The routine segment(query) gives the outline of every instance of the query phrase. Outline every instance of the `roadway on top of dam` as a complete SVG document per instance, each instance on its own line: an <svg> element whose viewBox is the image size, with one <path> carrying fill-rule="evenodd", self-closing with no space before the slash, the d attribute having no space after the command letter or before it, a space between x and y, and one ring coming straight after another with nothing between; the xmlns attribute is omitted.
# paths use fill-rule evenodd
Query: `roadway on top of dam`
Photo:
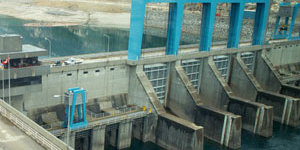
<svg viewBox="0 0 300 150"><path fill-rule="evenodd" d="M0 140L0 150L22 150L20 149L29 150L44 150L45 148L41 146L35 141L24 133L8 120L1 115L0 116L0 135L1 133Z"/></svg>
<svg viewBox="0 0 300 150"><path fill-rule="evenodd" d="M83 63L105 62L120 60L127 60L128 58L127 54L128 55L127 51L116 51L118 52L98 53L81 55L71 56L58 57L48 58L44 58L40 60L45 65L49 64L53 64L56 61L61 61L61 62L65 61L69 58L74 57L72 58L80 59L84 60ZM159 47L157 48L153 48L143 49L141 55L141 59L146 58L148 58L160 56L164 56L165 54L165 47ZM194 53L199 51L198 49L198 45L196 44L190 44L192 45L187 45L181 46L179 50L179 54L190 53ZM218 51L227 49L226 44L227 43L221 42L219 43L214 43L211 48L211 51ZM246 47L250 47L252 46L250 41L246 41L244 42L240 42L239 47L239 48ZM287 42L286 38L281 40L271 40L269 41L270 45L272 43Z"/></svg>

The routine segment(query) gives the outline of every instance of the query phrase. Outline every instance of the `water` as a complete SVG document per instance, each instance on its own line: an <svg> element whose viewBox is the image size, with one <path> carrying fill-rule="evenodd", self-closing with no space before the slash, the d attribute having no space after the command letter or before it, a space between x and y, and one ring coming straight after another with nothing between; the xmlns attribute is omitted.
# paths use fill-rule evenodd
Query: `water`
<svg viewBox="0 0 300 150"><path fill-rule="evenodd" d="M20 34L23 38L23 44L29 44L44 48L50 50L50 43L51 41L51 56L65 56L85 54L97 53L109 51L114 51L127 50L128 48L129 31L125 29L107 28L84 26L58 27L27 27L23 25L27 23L33 23L37 21L29 20L22 20L11 17L5 16L0 16L0 34ZM166 38L144 34L142 48L147 48L162 47L166 45ZM181 42L181 44L190 44L187 42ZM45 40L45 38L49 39L49 41Z"/></svg>
<svg viewBox="0 0 300 150"><path fill-rule="evenodd" d="M280 124L276 122L274 122L273 127L273 136L270 138L265 138L255 135L243 130L242 135L242 145L241 150L299 150L300 148L300 127L296 128L283 125ZM224 150L227 148L223 148L219 146L215 143L207 140L205 140L205 144L204 149L207 150Z"/></svg>
<svg viewBox="0 0 300 150"><path fill-rule="evenodd" d="M51 42L52 56L64 56L95 53L104 52L108 51L108 42L109 44L109 51L113 51L126 50L128 47L128 37L129 33L127 30L107 28L101 28L85 26L61 27L24 27L24 23L31 23L36 21L22 20L6 16L0 16L0 34L18 34L22 35L24 44L30 44L44 48L49 49L50 43L45 38L49 38ZM243 130L242 139L242 150L300 150L300 128L287 127L274 122L274 127L273 136L268 139L254 135ZM165 46L166 42L166 38L148 35L144 35L142 48L145 48ZM150 142L146 143L133 139L131 147L127 149L134 150L162 150L162 148ZM227 150L227 148L221 147L216 143L205 139L204 148L206 150ZM108 145L107 144L106 149L111 150L116 149ZM110 42L108 41L108 37L104 35L109 35ZM188 42L183 42L180 44L188 44Z"/></svg>
<svg viewBox="0 0 300 150"><path fill-rule="evenodd" d="M290 127L274 122L273 126L273 136L270 138L265 138L255 135L243 130L242 133L242 146L239 150L299 150L300 148L300 127L296 128ZM144 143L138 140L134 139L132 141L131 147L125 150L162 150L164 149L150 142ZM227 148L225 148L214 142L207 139L205 139L204 142L204 150L231 150ZM105 150L117 150L117 149L111 146L107 145L106 144Z"/></svg>

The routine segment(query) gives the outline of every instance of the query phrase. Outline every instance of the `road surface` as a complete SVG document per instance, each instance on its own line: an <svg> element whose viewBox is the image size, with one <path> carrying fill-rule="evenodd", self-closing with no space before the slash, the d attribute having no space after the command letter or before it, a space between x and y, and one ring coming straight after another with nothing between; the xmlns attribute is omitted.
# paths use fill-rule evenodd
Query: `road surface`
<svg viewBox="0 0 300 150"><path fill-rule="evenodd" d="M0 150L45 150L45 149L28 136L15 126L11 122L1 115L0 116Z"/></svg>

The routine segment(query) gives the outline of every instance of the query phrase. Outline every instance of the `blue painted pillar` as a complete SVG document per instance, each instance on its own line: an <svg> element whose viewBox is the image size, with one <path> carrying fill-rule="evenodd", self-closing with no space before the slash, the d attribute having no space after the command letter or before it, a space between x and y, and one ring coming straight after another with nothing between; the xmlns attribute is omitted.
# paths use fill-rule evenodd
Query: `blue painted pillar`
<svg viewBox="0 0 300 150"><path fill-rule="evenodd" d="M289 17L286 17L285 20L285 24L288 28ZM285 30L284 33L285 37L287 33L287 30Z"/></svg>
<svg viewBox="0 0 300 150"><path fill-rule="evenodd" d="M69 126L72 127L74 119L74 116L76 104L77 94L74 94L73 97L72 103L71 107L72 105L71 112L71 113L69 121L70 121Z"/></svg>
<svg viewBox="0 0 300 150"><path fill-rule="evenodd" d="M178 55L178 47L179 49L181 30L183 17L184 9L184 3L170 3L169 6L169 12L168 27L167 40L166 51L166 55Z"/></svg>
<svg viewBox="0 0 300 150"><path fill-rule="evenodd" d="M268 0L265 1L267 2L263 3L257 3L255 18L253 34L252 44L255 45L263 45L264 43L264 39L266 27L268 19L269 6L270 1Z"/></svg>
<svg viewBox="0 0 300 150"><path fill-rule="evenodd" d="M86 92L85 92L82 94L83 98L82 96L83 102L82 107L83 111L82 109L83 113L82 111L83 115L83 121L86 122L87 121L86 114L86 100L87 102L86 96Z"/></svg>
<svg viewBox="0 0 300 150"><path fill-rule="evenodd" d="M282 17L277 16L275 27L274 35L276 35L279 27L280 18Z"/></svg>
<svg viewBox="0 0 300 150"><path fill-rule="evenodd" d="M78 105L77 108L78 116L78 120L81 120L82 118L81 109L81 105Z"/></svg>
<svg viewBox="0 0 300 150"><path fill-rule="evenodd" d="M232 3L231 7L230 16L229 32L228 34L227 47L230 48L237 48L239 44L241 28L242 28L243 18L245 4L243 3Z"/></svg>
<svg viewBox="0 0 300 150"><path fill-rule="evenodd" d="M141 53L142 39L143 35L144 19L146 3L145 4L144 0L132 0L131 5L131 12L130 29L129 36L128 55L128 60L138 60L140 57Z"/></svg>
<svg viewBox="0 0 300 150"><path fill-rule="evenodd" d="M201 26L200 34L200 38L199 51L210 51L211 45L212 40L213 32L215 17L216 13L217 3L203 3Z"/></svg>

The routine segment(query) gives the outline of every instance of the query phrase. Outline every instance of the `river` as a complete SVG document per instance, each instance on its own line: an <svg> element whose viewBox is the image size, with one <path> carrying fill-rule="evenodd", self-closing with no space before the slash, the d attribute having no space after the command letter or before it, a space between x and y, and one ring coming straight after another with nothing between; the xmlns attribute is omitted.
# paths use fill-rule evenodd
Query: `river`
<svg viewBox="0 0 300 150"><path fill-rule="evenodd" d="M127 50L128 46L129 33L128 29L106 28L87 26L80 26L58 27L44 27L28 26L24 26L24 24L28 24L37 23L36 21L28 20L22 20L7 16L0 16L0 34L20 34L23 38L22 40L23 44L29 44L37 46L43 48L47 49L51 49L51 56L54 57L76 55L96 53L102 53L100 52ZM143 34L143 39L142 48L149 48L162 47L166 45L166 38L157 36ZM181 42L181 44L190 44L187 42Z"/></svg>

